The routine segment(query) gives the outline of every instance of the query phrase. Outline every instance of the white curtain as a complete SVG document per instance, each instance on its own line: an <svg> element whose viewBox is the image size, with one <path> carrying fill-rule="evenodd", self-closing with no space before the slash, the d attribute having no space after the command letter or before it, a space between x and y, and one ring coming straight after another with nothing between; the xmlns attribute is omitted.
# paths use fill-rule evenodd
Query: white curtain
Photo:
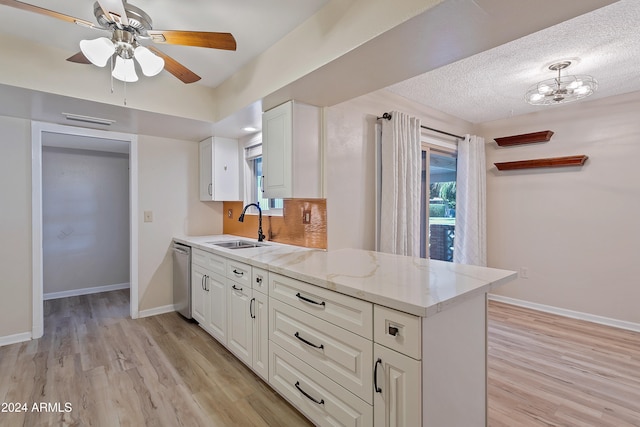
<svg viewBox="0 0 640 427"><path fill-rule="evenodd" d="M391 120L382 120L381 153L380 240L379 250L383 252L420 257L420 208L421 186L420 178L421 170L420 120L402 113L393 111Z"/></svg>
<svg viewBox="0 0 640 427"><path fill-rule="evenodd" d="M456 207L456 218L454 248L454 262L459 263L486 266L486 170L484 137L466 135L464 141L459 141L458 145Z"/></svg>

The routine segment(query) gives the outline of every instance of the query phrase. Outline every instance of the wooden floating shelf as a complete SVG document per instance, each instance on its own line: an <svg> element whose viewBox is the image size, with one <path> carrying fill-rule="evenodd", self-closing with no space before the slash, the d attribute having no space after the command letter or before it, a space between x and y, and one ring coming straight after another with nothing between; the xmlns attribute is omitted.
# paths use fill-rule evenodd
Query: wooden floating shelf
<svg viewBox="0 0 640 427"><path fill-rule="evenodd" d="M546 142L550 140L554 132L549 130L519 135L497 138L494 139L496 143L500 146L510 146L526 144L542 142Z"/></svg>
<svg viewBox="0 0 640 427"><path fill-rule="evenodd" d="M571 166L582 166L589 157L585 155L577 155L573 156L567 156L563 157L547 158L508 162L494 163L498 170L502 171L509 170L527 169L534 168L568 167Z"/></svg>

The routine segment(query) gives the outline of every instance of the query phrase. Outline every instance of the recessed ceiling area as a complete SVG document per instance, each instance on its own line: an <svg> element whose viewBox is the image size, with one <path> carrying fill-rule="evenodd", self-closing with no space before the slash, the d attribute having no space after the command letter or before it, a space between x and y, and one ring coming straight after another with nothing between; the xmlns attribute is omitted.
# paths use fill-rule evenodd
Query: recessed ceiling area
<svg viewBox="0 0 640 427"><path fill-rule="evenodd" d="M597 79L599 87L595 94L579 102L621 94L640 90L640 39L637 26L640 21L640 0L623 0L543 30L388 87L388 90L404 97L473 123L481 123L537 111L558 106L532 106L525 101L525 93L530 86L542 80L553 77L557 74L548 69L549 64L568 59L576 62L564 71L568 74L587 74Z"/></svg>

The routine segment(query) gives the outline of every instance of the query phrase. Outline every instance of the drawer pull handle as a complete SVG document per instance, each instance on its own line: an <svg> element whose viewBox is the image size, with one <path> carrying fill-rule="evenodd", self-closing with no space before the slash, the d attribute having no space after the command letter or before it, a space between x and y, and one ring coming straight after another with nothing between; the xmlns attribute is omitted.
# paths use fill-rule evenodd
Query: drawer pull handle
<svg viewBox="0 0 640 427"><path fill-rule="evenodd" d="M253 306L255 302L255 298L252 298L250 302L250 317L253 319L257 318L253 312Z"/></svg>
<svg viewBox="0 0 640 427"><path fill-rule="evenodd" d="M201 279L201 288L206 291L205 285L205 281L206 275L203 275Z"/></svg>
<svg viewBox="0 0 640 427"><path fill-rule="evenodd" d="M243 289L244 288L239 288L234 285L232 285L232 289L236 290L237 291L242 291Z"/></svg>
<svg viewBox="0 0 640 427"><path fill-rule="evenodd" d="M242 271L238 271L235 269L234 268L233 273L236 275L240 277L244 276L243 275L243 272Z"/></svg>
<svg viewBox="0 0 640 427"><path fill-rule="evenodd" d="M314 398L311 396L300 387L300 384L298 380L295 384L295 387L307 398L315 403L320 405L324 405L324 400L322 399L319 401Z"/></svg>
<svg viewBox="0 0 640 427"><path fill-rule="evenodd" d="M399 327L389 326L388 331L389 335L393 336L397 336L399 332Z"/></svg>
<svg viewBox="0 0 640 427"><path fill-rule="evenodd" d="M263 280L262 276L257 276L256 279L256 283L261 285L263 281Z"/></svg>
<svg viewBox="0 0 640 427"><path fill-rule="evenodd" d="M297 339L310 346L316 348L320 349L324 349L324 345L322 344L318 345L320 346L314 344L307 340L303 338L299 335L299 332L296 332L294 335Z"/></svg>
<svg viewBox="0 0 640 427"><path fill-rule="evenodd" d="M374 391L377 393L382 393L382 390L379 386L378 388L377 379L377 372L379 363L381 365L382 365L382 361L379 357L375 363L374 370Z"/></svg>
<svg viewBox="0 0 640 427"><path fill-rule="evenodd" d="M318 302L315 301L310 299L303 296L299 293L297 293L296 296L297 297L301 300L303 301L317 305L325 306L326 305L324 301Z"/></svg>

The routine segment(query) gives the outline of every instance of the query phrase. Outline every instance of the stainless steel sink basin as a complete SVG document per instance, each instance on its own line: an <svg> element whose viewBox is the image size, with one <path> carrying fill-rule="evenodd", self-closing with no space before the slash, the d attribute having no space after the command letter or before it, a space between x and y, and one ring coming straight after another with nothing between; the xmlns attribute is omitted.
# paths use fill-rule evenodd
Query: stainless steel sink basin
<svg viewBox="0 0 640 427"><path fill-rule="evenodd" d="M235 241L213 242L208 242L206 243L225 248L232 249L255 248L255 247L268 246L267 244L248 241L240 240L233 240Z"/></svg>

